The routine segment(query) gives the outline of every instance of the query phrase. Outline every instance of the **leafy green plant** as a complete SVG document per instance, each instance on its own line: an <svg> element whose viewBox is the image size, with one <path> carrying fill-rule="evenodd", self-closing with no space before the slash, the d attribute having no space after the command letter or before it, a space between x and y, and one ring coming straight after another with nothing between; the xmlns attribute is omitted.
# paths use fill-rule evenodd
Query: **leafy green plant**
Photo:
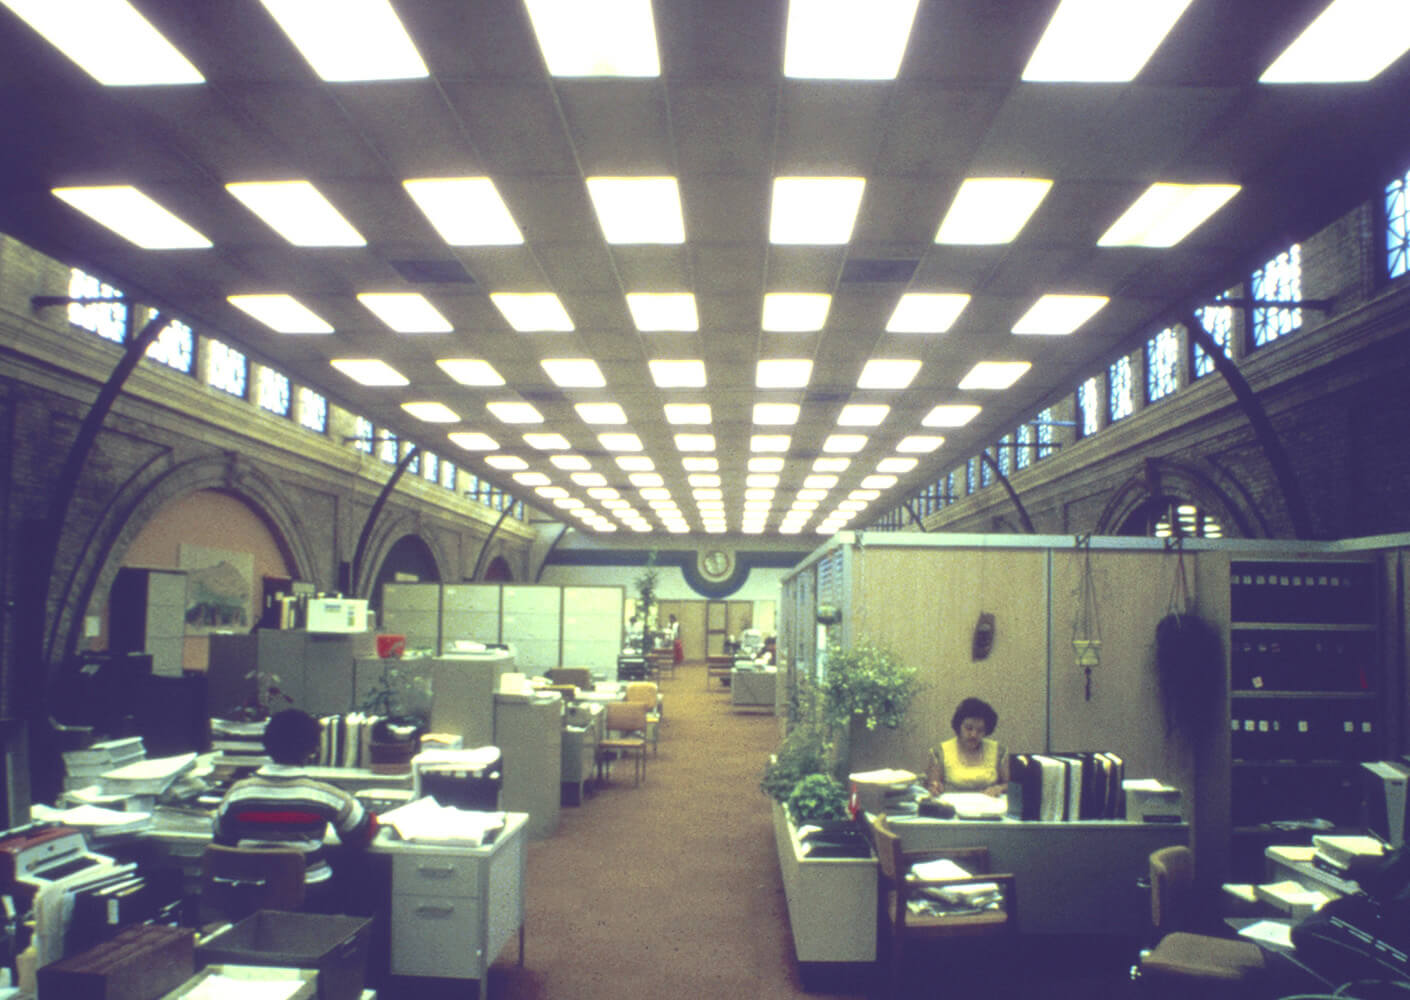
<svg viewBox="0 0 1410 1000"><path fill-rule="evenodd" d="M654 549L648 556L645 568L641 574L634 579L633 584L637 592L638 607L637 612L640 618L643 635L650 630L650 621L659 577L659 573L655 566L657 554Z"/></svg>
<svg viewBox="0 0 1410 1000"><path fill-rule="evenodd" d="M839 780L828 774L810 774L799 780L788 796L786 804L794 823L801 826L810 823L844 820L849 818L847 791Z"/></svg>
<svg viewBox="0 0 1410 1000"><path fill-rule="evenodd" d="M812 725L799 725L791 731L765 766L760 786L764 793L780 803L784 803L801 779L810 775L826 773L831 769L828 748L821 731Z"/></svg>
<svg viewBox="0 0 1410 1000"><path fill-rule="evenodd" d="M282 680L278 674L256 668L247 672L244 676L245 681L254 681L254 690L244 702L234 707L229 713L229 718L241 721L256 721L263 720L280 711L294 705L294 699L281 689Z"/></svg>
<svg viewBox="0 0 1410 1000"><path fill-rule="evenodd" d="M405 661L395 658L386 658L381 661L381 670L372 686L357 707L361 712L382 717L398 728L417 731L424 730L429 723L431 695L431 683L429 675L415 670Z"/></svg>
<svg viewBox="0 0 1410 1000"><path fill-rule="evenodd" d="M893 728L899 725L920 687L916 669L904 665L890 650L863 638L846 648L831 642L826 649L825 675L819 686L822 696L822 713L827 726L846 731L853 720L860 719L869 731L884 727Z"/></svg>

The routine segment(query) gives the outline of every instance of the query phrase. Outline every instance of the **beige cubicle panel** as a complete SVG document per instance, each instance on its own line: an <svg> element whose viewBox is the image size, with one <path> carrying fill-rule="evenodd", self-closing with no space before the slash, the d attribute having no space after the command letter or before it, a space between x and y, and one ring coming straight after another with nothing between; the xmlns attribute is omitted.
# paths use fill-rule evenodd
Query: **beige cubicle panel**
<svg viewBox="0 0 1410 1000"><path fill-rule="evenodd" d="M853 768L904 767L923 772L929 748L954 735L950 723L955 707L964 697L980 697L994 706L1000 718L995 737L1012 750L1045 748L1047 611L1045 552L1039 549L892 547L860 547L852 552L849 636L866 637L891 649L904 663L918 667L922 688L901 728L882 732L854 734L851 757ZM973 659L973 634L981 612L993 613L997 625L988 658Z"/></svg>

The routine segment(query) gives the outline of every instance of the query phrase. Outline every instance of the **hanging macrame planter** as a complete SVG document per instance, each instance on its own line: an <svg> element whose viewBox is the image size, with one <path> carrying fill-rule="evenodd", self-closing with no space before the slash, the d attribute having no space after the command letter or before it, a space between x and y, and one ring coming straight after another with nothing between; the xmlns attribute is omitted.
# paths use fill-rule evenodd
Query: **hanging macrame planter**
<svg viewBox="0 0 1410 1000"><path fill-rule="evenodd" d="M1074 622L1072 642L1076 665L1084 670L1084 699L1090 701L1092 693L1092 668L1099 664L1101 640L1096 594L1090 555L1090 536L1078 540L1078 547L1083 550L1083 559L1079 589L1079 609Z"/></svg>

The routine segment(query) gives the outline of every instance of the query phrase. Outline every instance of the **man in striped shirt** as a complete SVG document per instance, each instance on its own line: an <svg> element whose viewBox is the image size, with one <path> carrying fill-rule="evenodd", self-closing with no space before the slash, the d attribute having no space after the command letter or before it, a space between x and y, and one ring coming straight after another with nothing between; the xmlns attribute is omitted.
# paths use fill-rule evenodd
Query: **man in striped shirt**
<svg viewBox="0 0 1410 1000"><path fill-rule="evenodd" d="M271 717L264 734L264 746L272 761L250 776L232 785L216 810L213 835L215 843L245 847L291 846L303 851L306 862L306 909L317 911L337 906L325 838L330 824L344 849L366 848L376 830L376 818L351 794L308 776L303 767L316 758L320 734L320 724L306 712L290 708Z"/></svg>

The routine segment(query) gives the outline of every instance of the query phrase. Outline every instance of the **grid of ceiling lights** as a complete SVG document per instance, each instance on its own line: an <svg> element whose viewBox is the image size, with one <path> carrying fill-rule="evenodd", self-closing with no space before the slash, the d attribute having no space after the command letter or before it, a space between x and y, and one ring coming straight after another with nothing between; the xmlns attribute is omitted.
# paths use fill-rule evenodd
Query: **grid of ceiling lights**
<svg viewBox="0 0 1410 1000"><path fill-rule="evenodd" d="M1022 74L1033 82L1125 82L1133 79L1192 0L1062 0ZM201 73L124 0L0 0L104 85L200 84ZM919 0L790 0L782 72L792 79L893 80L899 72ZM429 72L388 0L259 0L324 81L424 78ZM554 77L657 77L660 67L650 0L523 0L548 69ZM1410 4L1336 0L1265 70L1261 83L1369 81L1410 47ZM654 526L559 434L527 432L522 438L607 516L481 431L453 430L448 438L593 529L652 531ZM405 191L450 246L514 245L523 236L490 177L406 178ZM848 243L866 183L863 177L775 177L768 237L775 244L836 245ZM934 241L946 244L1001 244L1014 241L1053 183L1035 177L970 177L941 215ZM676 177L598 177L585 181L605 238L611 244L682 244L686 238ZM1237 193L1238 184L1153 183L1098 241L1101 246L1173 247ZM288 181L226 184L228 192L296 246L361 246L365 240L311 183ZM207 248L211 241L135 187L55 188L54 195L146 249ZM597 434L664 528L678 533L691 527L616 402L577 403L578 414ZM970 406L939 406L820 521L815 530L828 534L844 526L945 440L932 429L964 425L981 410ZM775 492L799 410L797 404L757 403L740 526L745 532L761 532L775 509ZM849 405L778 526L783 533L798 532L814 518L888 407ZM666 404L702 527L725 532L727 520L708 403ZM933 334L948 330L969 302L965 293L920 292L902 295L887 325L887 332ZM1012 329L1014 334L1059 335L1073 333L1108 302L1104 295L1043 295ZM358 300L395 332L451 332L451 324L420 294L365 292ZM334 328L288 294L230 295L231 303L282 334L329 334ZM572 331L573 321L554 294L500 292L489 297L518 332ZM694 296L682 292L627 294L631 317L642 332L698 330ZM816 331L826 323L828 295L772 293L764 297L761 326L768 331ZM550 358L541 365L560 388L605 388L605 379L591 358ZM960 389L998 391L1012 386L1030 366L1025 361L983 361L959 383ZM758 361L756 387L803 388L812 376L808 360L773 358ZM338 358L331 365L365 386L407 386L409 380L379 358ZM650 360L654 384L666 390L706 386L703 361ZM857 387L904 389L919 372L920 361L872 360ZM437 363L451 379L468 386L499 387L505 381L483 358L443 358ZM490 401L487 410L508 427L539 424L544 419L529 402ZM435 400L403 403L410 416L432 423L461 424L463 416Z"/></svg>

